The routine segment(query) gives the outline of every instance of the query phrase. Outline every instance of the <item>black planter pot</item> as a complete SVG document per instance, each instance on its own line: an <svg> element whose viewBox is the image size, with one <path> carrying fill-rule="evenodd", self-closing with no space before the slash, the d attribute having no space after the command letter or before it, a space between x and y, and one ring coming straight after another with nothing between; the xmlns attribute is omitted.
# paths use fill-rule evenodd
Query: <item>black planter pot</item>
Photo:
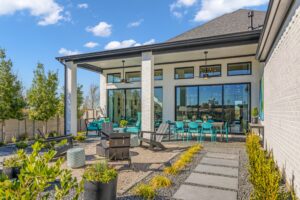
<svg viewBox="0 0 300 200"><path fill-rule="evenodd" d="M3 167L3 174L5 174L9 179L18 178L18 176L20 173L20 168L18 167L10 167L6 168L8 167Z"/></svg>
<svg viewBox="0 0 300 200"><path fill-rule="evenodd" d="M258 117L252 117L251 121L253 124L257 124L258 122Z"/></svg>
<svg viewBox="0 0 300 200"><path fill-rule="evenodd" d="M85 181L84 186L84 199L87 200L114 200L116 199L117 187L117 176L116 178L108 183L93 182Z"/></svg>

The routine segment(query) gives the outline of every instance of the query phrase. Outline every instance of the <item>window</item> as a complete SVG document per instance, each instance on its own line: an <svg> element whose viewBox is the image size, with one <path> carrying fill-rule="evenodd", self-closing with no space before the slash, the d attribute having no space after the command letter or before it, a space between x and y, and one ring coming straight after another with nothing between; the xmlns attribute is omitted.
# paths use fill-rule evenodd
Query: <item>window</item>
<svg viewBox="0 0 300 200"><path fill-rule="evenodd" d="M227 65L227 74L228 76L245 75L251 75L251 62L247 62L243 63L232 63Z"/></svg>
<svg viewBox="0 0 300 200"><path fill-rule="evenodd" d="M230 132L235 133L241 133L245 130L250 119L250 108L251 86L249 83L237 83L233 84L204 85L196 86L176 86L175 89L175 120L178 121L189 119L188 120L203 119L207 118L216 121L226 121L230 127Z"/></svg>
<svg viewBox="0 0 300 200"><path fill-rule="evenodd" d="M208 66L200 66L200 78L211 77L220 77L221 75L221 65L210 65Z"/></svg>
<svg viewBox="0 0 300 200"><path fill-rule="evenodd" d="M183 68L176 68L175 71L175 79L190 79L194 78L194 67L185 67Z"/></svg>
<svg viewBox="0 0 300 200"><path fill-rule="evenodd" d="M107 74L107 83L120 83L121 79L121 74L119 73L113 73L111 74Z"/></svg>
<svg viewBox="0 0 300 200"><path fill-rule="evenodd" d="M159 70L155 70L154 73L154 80L163 80L163 70L161 69L157 69Z"/></svg>
<svg viewBox="0 0 300 200"><path fill-rule="evenodd" d="M139 71L137 72L126 72L126 80L129 82L140 82L141 80L141 72Z"/></svg>

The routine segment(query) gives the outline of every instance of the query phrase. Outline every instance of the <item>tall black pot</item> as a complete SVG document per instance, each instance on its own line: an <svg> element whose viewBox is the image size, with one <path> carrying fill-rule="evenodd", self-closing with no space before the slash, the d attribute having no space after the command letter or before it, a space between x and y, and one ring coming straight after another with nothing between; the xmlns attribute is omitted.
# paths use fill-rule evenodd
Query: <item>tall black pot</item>
<svg viewBox="0 0 300 200"><path fill-rule="evenodd" d="M85 181L84 186L84 199L87 200L116 200L117 186L117 176L116 178L108 183L95 182Z"/></svg>
<svg viewBox="0 0 300 200"><path fill-rule="evenodd" d="M20 168L18 167L3 167L3 174L5 174L9 179L18 178L18 176L20 173Z"/></svg>

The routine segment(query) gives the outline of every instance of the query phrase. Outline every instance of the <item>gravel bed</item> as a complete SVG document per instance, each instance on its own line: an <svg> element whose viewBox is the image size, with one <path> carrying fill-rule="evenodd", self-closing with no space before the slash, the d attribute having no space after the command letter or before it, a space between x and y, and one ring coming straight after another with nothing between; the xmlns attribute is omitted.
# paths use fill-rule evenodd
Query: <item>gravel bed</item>
<svg viewBox="0 0 300 200"><path fill-rule="evenodd" d="M168 178L170 178L172 182L172 186L169 188L163 188L158 190L155 199L159 200L168 199L172 199L173 194L178 190L180 186L187 178L191 173L194 168L198 165L205 154L206 153L203 149L202 151L195 155L195 156L192 162L182 171L177 175L175 176L168 176ZM138 197L133 194L133 188L123 195L118 197L117 199L120 200L140 200L143 198ZM149 183L149 182L154 176L159 175L165 175L163 172L163 168L166 166L162 166L159 170L155 172L148 176L139 183ZM174 162L179 158L180 154L174 158L169 162L172 163Z"/></svg>
<svg viewBox="0 0 300 200"><path fill-rule="evenodd" d="M248 165L248 156L245 149L241 149L243 150L240 150L240 158L239 171L239 175L238 179L239 183L238 198L238 200L246 200L250 199L251 193L253 188L252 185L249 180Z"/></svg>

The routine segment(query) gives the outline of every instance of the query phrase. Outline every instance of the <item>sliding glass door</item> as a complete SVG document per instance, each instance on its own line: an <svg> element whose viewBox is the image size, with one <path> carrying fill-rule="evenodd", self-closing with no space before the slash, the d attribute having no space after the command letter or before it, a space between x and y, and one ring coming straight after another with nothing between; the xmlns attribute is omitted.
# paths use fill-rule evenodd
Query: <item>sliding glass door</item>
<svg viewBox="0 0 300 200"><path fill-rule="evenodd" d="M122 119L126 119L128 121L128 125L134 125L137 121L138 120L137 115L138 112L141 112L141 90L139 89L114 89L112 90L108 90L108 117L114 122L118 122Z"/></svg>
<svg viewBox="0 0 300 200"><path fill-rule="evenodd" d="M194 86L180 86L176 87L176 96L175 103L176 107L175 114L175 119L178 121L186 119L192 120L199 119L210 118L216 121L226 121L230 124L231 132L243 132L247 127L247 125L250 119L250 83L240 83L238 84L224 84L216 85Z"/></svg>

